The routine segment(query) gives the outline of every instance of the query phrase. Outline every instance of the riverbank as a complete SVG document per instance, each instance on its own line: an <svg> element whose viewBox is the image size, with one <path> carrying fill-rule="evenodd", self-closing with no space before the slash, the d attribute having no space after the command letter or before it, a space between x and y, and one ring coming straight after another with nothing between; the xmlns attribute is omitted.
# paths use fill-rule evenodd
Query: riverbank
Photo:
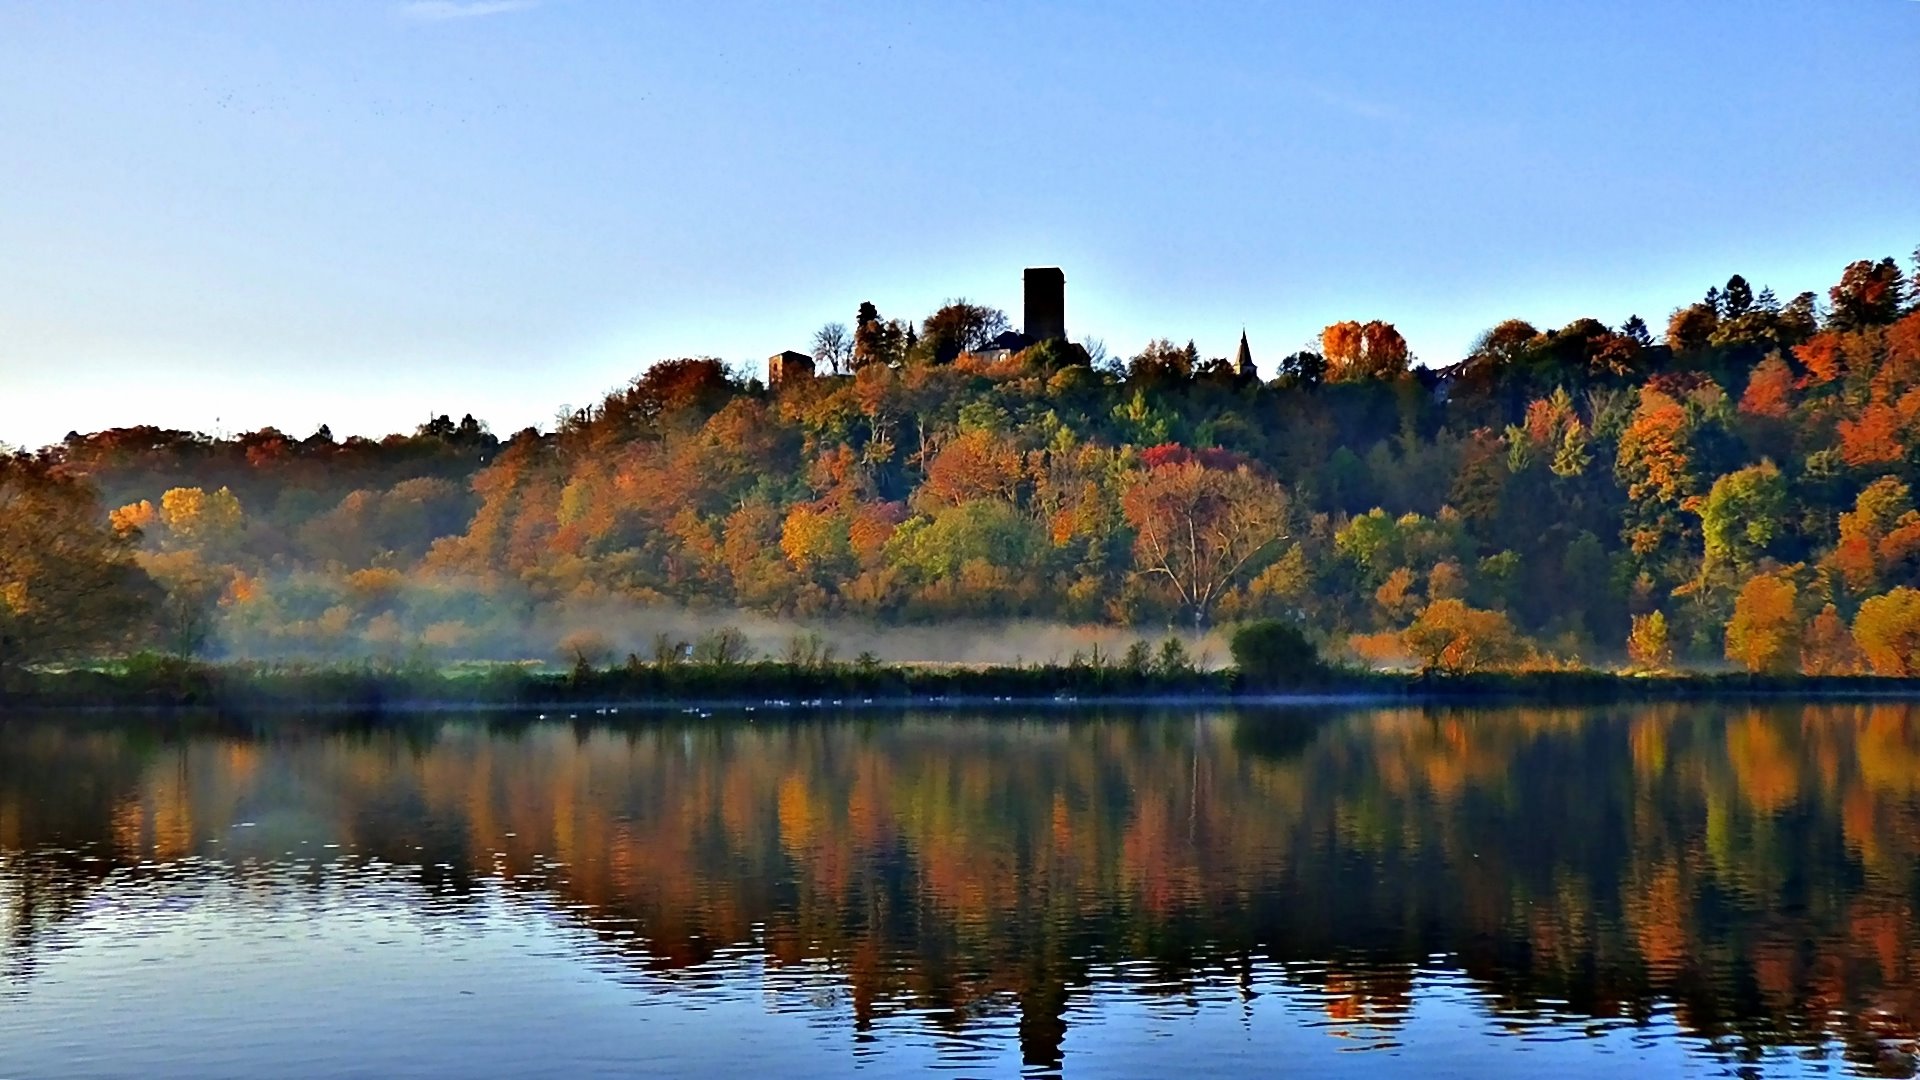
<svg viewBox="0 0 1920 1080"><path fill-rule="evenodd" d="M1595 670L1450 675L1319 669L1276 680L1251 680L1235 670L1141 670L1088 664L961 667L897 665L812 665L773 661L721 665L649 664L558 671L513 663L437 669L372 665L332 666L200 663L150 657L118 668L25 672L0 693L0 709L97 708L383 712L516 708L664 710L1042 706L1116 704L1210 705L1511 702L1572 705L1623 702L1799 698L1920 700L1920 680L1871 677L1764 676L1739 673L1627 674Z"/></svg>

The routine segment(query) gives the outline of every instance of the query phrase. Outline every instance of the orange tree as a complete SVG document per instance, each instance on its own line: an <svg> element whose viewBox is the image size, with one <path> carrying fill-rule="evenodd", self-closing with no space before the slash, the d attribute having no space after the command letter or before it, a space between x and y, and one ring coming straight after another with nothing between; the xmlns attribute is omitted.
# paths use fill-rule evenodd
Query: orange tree
<svg viewBox="0 0 1920 1080"><path fill-rule="evenodd" d="M1429 604L1402 634L1403 643L1412 654L1420 660L1424 669L1461 673L1513 664L1525 658L1528 652L1526 643L1504 613L1473 608L1458 599L1442 599Z"/></svg>
<svg viewBox="0 0 1920 1080"><path fill-rule="evenodd" d="M1288 497L1280 485L1242 465L1226 468L1195 459L1159 465L1141 472L1122 497L1122 509L1135 534L1135 560L1139 573L1165 581L1197 627L1205 624L1214 605L1242 577L1278 555L1287 540Z"/></svg>
<svg viewBox="0 0 1920 1080"><path fill-rule="evenodd" d="M1766 574L1750 578L1741 589L1735 602L1733 614L1726 627L1725 650L1728 659L1742 664L1749 672L1782 674L1794 671L1799 661L1801 628L1796 606L1798 590L1784 574Z"/></svg>

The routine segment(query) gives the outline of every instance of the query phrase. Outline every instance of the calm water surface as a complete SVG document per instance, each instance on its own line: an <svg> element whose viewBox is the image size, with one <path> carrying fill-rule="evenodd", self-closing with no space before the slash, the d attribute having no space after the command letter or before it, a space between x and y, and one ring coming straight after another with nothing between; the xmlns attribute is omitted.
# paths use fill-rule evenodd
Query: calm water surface
<svg viewBox="0 0 1920 1080"><path fill-rule="evenodd" d="M1014 1075L1687 1076L1914 1075L1920 981L1920 709L1854 706L1563 711L1118 713L1088 718L936 715L609 725L442 718L359 728L281 723L256 731L82 718L0 718L0 1076L655 1076Z"/></svg>

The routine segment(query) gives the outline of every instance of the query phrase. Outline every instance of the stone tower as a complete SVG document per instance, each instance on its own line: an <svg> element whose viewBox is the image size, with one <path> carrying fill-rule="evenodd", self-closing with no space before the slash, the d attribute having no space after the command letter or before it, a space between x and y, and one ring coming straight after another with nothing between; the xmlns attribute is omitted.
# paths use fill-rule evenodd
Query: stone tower
<svg viewBox="0 0 1920 1080"><path fill-rule="evenodd" d="M1246 333L1243 327L1233 366L1235 373L1242 378L1252 378L1257 376L1257 371L1252 358Z"/></svg>
<svg viewBox="0 0 1920 1080"><path fill-rule="evenodd" d="M1064 318L1064 274L1058 267L1029 267L1024 272L1024 335L1029 345L1048 340L1065 340L1067 336Z"/></svg>
<svg viewBox="0 0 1920 1080"><path fill-rule="evenodd" d="M768 358L768 385L773 388L777 388L786 383L807 379L815 375L815 364L813 358L804 353L788 350L774 355Z"/></svg>

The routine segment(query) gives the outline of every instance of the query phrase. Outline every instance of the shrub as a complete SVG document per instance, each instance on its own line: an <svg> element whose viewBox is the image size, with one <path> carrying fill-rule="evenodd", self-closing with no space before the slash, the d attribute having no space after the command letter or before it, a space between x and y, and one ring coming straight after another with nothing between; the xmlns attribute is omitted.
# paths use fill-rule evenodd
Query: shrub
<svg viewBox="0 0 1920 1080"><path fill-rule="evenodd" d="M1268 619L1243 624L1235 629L1229 642L1235 665L1245 679L1255 684L1272 685L1302 682L1322 669L1322 663L1317 649L1300 628L1288 621Z"/></svg>
<svg viewBox="0 0 1920 1080"><path fill-rule="evenodd" d="M752 651L743 632L734 627L728 626L704 633L693 646L692 659L695 664L714 667L727 667L743 664L752 659Z"/></svg>

